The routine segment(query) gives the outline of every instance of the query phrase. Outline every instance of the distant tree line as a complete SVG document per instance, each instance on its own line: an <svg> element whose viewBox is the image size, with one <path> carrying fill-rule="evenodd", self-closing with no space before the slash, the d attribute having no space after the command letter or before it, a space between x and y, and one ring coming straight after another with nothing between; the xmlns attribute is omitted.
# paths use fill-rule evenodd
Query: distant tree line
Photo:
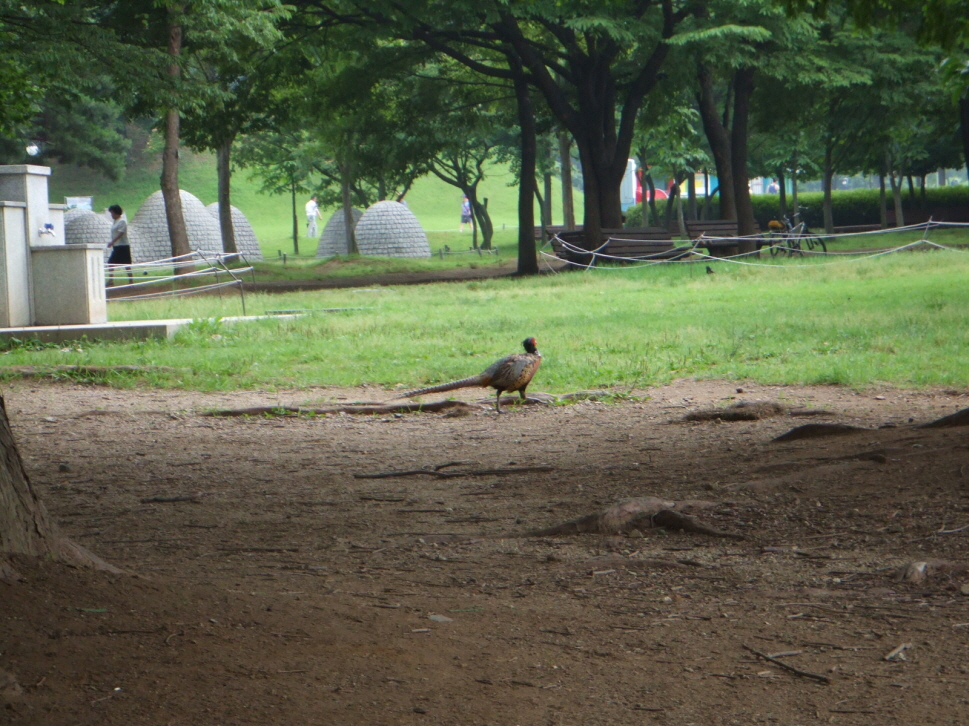
<svg viewBox="0 0 969 726"><path fill-rule="evenodd" d="M114 178L122 176L128 144L124 124L137 120L155 125L165 136L161 179L174 255L189 250L178 195L178 148L182 144L215 152L219 171L219 204L226 251L236 251L229 214L232 171L244 167L269 191L293 197L299 194L315 192L327 206L364 207L380 199L401 199L420 176L433 173L469 197L475 221L474 246L490 247L493 225L479 187L493 161L508 162L517 175L519 194L519 273L537 273L534 226L551 221L551 177L576 178L585 218L571 219L573 184L562 184L566 226L582 221L588 247L597 246L602 229L623 226L619 187L630 158L637 159L647 194L643 223L670 224L674 206L687 217L705 216L736 220L742 233L754 232L757 223L748 183L754 175L778 180L778 213L798 207L798 186L811 179L822 182L821 223L834 227L833 181L838 174L876 175L899 223L904 220L903 191L939 168L961 167L969 153L969 0L745 0L571 0L512 2L501 0L295 0L122 0L108 4L85 0L0 0L0 67L7 81L0 91L0 157L9 164L52 159L91 166ZM717 183L702 196L695 183L698 173ZM673 193L664 206L656 203L657 187ZM351 225L347 225L347 253L355 251Z"/></svg>

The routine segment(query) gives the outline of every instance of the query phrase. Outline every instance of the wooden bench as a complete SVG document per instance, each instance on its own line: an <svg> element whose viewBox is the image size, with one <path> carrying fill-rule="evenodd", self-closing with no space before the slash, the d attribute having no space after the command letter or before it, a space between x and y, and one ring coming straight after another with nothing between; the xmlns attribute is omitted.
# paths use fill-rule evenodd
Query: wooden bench
<svg viewBox="0 0 969 726"><path fill-rule="evenodd" d="M544 242L551 240L556 235L567 230L565 226L561 225L550 225L546 226L534 226L534 240ZM576 225L575 230L582 230L582 225Z"/></svg>
<svg viewBox="0 0 969 726"><path fill-rule="evenodd" d="M562 231L552 238L553 251L559 258L585 265L592 265L598 262L618 262L679 259L690 254L692 246L677 246L666 229L655 227L634 229L602 229L602 238L604 245L593 253L577 251L573 248L580 247L585 243L584 233L580 230Z"/></svg>
<svg viewBox="0 0 969 726"><path fill-rule="evenodd" d="M696 246L706 248L711 256L730 256L738 253L739 249L738 243L726 238L738 236L738 224L736 220L696 220L698 221L685 221L688 237ZM757 241L757 249L772 244L768 238L764 238Z"/></svg>

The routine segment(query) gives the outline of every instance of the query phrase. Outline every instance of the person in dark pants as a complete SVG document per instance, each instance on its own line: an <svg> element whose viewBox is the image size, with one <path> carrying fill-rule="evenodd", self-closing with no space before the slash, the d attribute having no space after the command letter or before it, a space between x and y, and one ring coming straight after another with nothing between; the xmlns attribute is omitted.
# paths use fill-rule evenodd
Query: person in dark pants
<svg viewBox="0 0 969 726"><path fill-rule="evenodd" d="M132 259L127 231L127 224L123 217L123 209L118 205L112 205L108 210L114 221L111 228L111 240L107 246L112 250L108 263L110 269L116 266L126 266L129 280L129 284L133 284ZM115 278L112 273L107 282L107 287L111 287Z"/></svg>

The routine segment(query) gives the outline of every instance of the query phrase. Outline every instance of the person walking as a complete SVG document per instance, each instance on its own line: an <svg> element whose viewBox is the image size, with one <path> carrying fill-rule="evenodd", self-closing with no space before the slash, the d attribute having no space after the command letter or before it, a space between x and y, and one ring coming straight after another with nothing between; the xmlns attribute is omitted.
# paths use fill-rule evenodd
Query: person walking
<svg viewBox="0 0 969 726"><path fill-rule="evenodd" d="M307 219L307 235L314 238L317 237L317 219L322 219L315 194L305 205L305 211Z"/></svg>
<svg viewBox="0 0 969 726"><path fill-rule="evenodd" d="M112 250L108 263L111 274L106 283L106 287L112 287L114 282L113 268L120 266L126 266L129 280L129 284L133 284L132 259L127 231L127 223L123 216L123 209L118 205L111 205L108 210L114 221L111 228L111 239L107 247Z"/></svg>
<svg viewBox="0 0 969 726"><path fill-rule="evenodd" d="M464 224L472 224L472 214L470 202L467 196L465 195L462 202L461 215L460 232L464 232Z"/></svg>

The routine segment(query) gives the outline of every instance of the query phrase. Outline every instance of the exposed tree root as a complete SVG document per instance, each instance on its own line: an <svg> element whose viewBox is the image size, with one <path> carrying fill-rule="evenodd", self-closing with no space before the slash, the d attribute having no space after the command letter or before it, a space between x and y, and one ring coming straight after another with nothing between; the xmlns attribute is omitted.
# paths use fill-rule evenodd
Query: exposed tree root
<svg viewBox="0 0 969 726"><path fill-rule="evenodd" d="M933 428L954 427L965 426L969 425L969 408L967 408L933 421L919 425L917 428Z"/></svg>
<svg viewBox="0 0 969 726"><path fill-rule="evenodd" d="M705 409L689 413L684 417L684 421L708 421L718 419L722 421L751 421L764 419L782 414L787 410L784 406L775 402L765 401L740 401L724 408Z"/></svg>
<svg viewBox="0 0 969 726"><path fill-rule="evenodd" d="M836 424L821 423L817 424L806 424L795 428L773 439L776 442L781 442L820 437L846 435L868 431L868 429L842 424Z"/></svg>
<svg viewBox="0 0 969 726"><path fill-rule="evenodd" d="M331 415L342 413L349 414L376 415L398 413L451 411L452 410L479 411L483 409L481 404L452 400L424 403L409 402L398 404L369 403L313 408L285 406L267 406L219 410L206 412L201 415L218 417L261 416Z"/></svg>
<svg viewBox="0 0 969 726"><path fill-rule="evenodd" d="M661 528L713 536L744 539L743 535L725 532L703 525L692 517L677 510L710 508L716 504L711 502L670 502L651 497L625 501L599 513L587 515L551 527L529 531L525 536L553 536L582 534L586 533L611 535L628 533L635 529Z"/></svg>

